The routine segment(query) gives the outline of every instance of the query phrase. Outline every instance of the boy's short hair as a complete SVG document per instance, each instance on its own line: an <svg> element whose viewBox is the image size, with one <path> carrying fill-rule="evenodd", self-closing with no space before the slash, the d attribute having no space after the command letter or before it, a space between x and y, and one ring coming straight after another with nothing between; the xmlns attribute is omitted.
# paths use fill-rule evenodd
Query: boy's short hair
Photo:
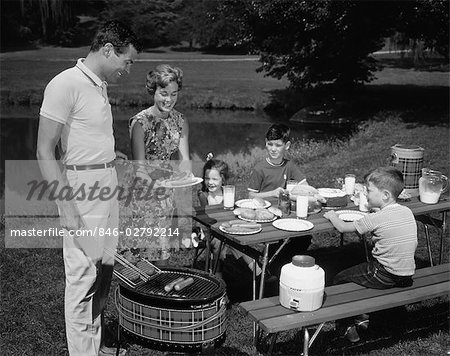
<svg viewBox="0 0 450 356"><path fill-rule="evenodd" d="M374 186L381 190L382 189L386 189L397 199L400 194L404 188L404 181L402 172L394 167L387 166L389 167L381 167L377 168L370 172L365 176L365 180L367 183L371 182Z"/></svg>
<svg viewBox="0 0 450 356"><path fill-rule="evenodd" d="M280 140L280 139L285 143L289 141L290 141L290 128L287 126L283 124L274 124L269 127L269 128L266 134L266 140Z"/></svg>
<svg viewBox="0 0 450 356"><path fill-rule="evenodd" d="M100 50L105 44L110 43L114 46L114 50L117 55L125 53L130 45L134 46L137 52L141 52L141 44L137 38L134 32L126 25L120 21L112 20L104 23L98 30L92 42L90 50L92 52L96 52Z"/></svg>

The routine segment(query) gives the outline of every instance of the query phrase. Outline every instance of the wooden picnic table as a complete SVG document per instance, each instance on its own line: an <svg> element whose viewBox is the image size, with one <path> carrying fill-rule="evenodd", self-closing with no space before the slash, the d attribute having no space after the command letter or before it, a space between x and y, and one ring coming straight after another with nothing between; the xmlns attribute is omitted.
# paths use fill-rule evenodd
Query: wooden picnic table
<svg viewBox="0 0 450 356"><path fill-rule="evenodd" d="M249 235L236 235L223 232L218 228L222 223L237 218L231 210L225 210L222 205L216 205L203 208L196 208L193 213L193 219L211 229L212 235L221 241L219 251L225 243L231 246L254 259L256 264L258 259L262 256L262 271L259 292L259 298L263 298L264 284L264 276L268 265L292 238L296 239L315 234L326 232L331 232L335 230L334 226L323 215L327 208L318 213L309 215L307 221L311 222L314 226L311 230L294 232L281 230L273 226L272 223L262 223L262 231L258 233ZM440 244L439 263L442 263L443 246L446 224L446 217L447 213L450 209L450 200L447 194L436 204L423 204L416 196L407 201L400 201L399 203L410 208L417 219L420 216L428 216L433 213L442 213L442 220L430 219L437 227L441 229ZM284 241L269 262L269 246L280 241ZM256 299L256 267L253 270L253 299ZM334 210L359 210L350 200L348 206ZM430 244L427 237L427 243L431 259L431 253ZM277 204L275 199L268 199L273 205ZM295 211L288 216L295 219ZM207 244L208 248L207 259L209 258L209 241ZM256 247L263 245L262 251ZM218 258L216 258L216 267Z"/></svg>

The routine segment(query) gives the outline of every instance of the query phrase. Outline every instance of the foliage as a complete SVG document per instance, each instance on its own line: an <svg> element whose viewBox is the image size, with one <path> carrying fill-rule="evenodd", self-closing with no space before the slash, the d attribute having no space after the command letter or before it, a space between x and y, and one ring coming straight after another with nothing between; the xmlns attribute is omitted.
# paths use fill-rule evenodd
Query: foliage
<svg viewBox="0 0 450 356"><path fill-rule="evenodd" d="M276 0L268 2L263 0L223 0L222 2L227 17L245 19L244 26L241 31L241 37L251 41L254 47L260 52L262 65L259 69L268 75L279 79L286 76L293 88L300 89L310 89L318 86L332 84L339 89L351 89L357 85L374 79L373 73L381 67L371 54L383 47L383 38L392 35L395 31L403 33L405 37L424 41L425 45L435 49L448 58L448 3L443 0L413 0L396 2L390 1L325 0L321 1L300 1Z"/></svg>
<svg viewBox="0 0 450 356"><path fill-rule="evenodd" d="M179 11L182 3L182 0L155 0L151 1L145 0L115 0L106 2L106 8L101 14L101 19L115 20L119 20L130 25L139 37L145 47L155 47L163 45L173 44L173 37L171 37L172 27L178 19L177 11Z"/></svg>

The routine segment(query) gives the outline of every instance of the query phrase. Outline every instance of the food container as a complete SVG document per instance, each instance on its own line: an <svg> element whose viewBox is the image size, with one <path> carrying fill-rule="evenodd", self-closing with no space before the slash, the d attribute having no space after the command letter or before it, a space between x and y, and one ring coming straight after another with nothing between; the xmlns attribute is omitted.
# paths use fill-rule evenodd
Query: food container
<svg viewBox="0 0 450 356"><path fill-rule="evenodd" d="M397 144L391 147L391 165L395 167L402 172L404 180L404 190L412 196L419 196L419 179L422 174L423 159L424 149L418 146L412 145L407 145Z"/></svg>
<svg viewBox="0 0 450 356"><path fill-rule="evenodd" d="M279 297L280 303L283 307L299 311L311 311L319 309L322 305L325 285L325 275L324 271L320 266L316 265L314 257L303 255L297 255L292 258L292 262L283 266L281 270L279 292Z"/></svg>
<svg viewBox="0 0 450 356"><path fill-rule="evenodd" d="M278 207L281 211L283 215L283 217L289 216L290 214L291 204L289 192L281 191L280 190L278 201Z"/></svg>

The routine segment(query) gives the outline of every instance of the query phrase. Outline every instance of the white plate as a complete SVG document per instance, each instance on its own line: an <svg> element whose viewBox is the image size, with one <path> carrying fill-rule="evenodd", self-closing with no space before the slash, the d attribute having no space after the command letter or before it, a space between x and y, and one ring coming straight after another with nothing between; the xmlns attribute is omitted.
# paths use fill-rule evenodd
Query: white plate
<svg viewBox="0 0 450 356"><path fill-rule="evenodd" d="M367 213L355 210L339 210L341 211L336 211L336 214L343 220L348 222L352 222L360 219L364 217Z"/></svg>
<svg viewBox="0 0 450 356"><path fill-rule="evenodd" d="M251 231L243 232L230 232L225 228L221 225L219 226L219 230L228 234L237 235L249 235L258 233L263 230L261 229L263 228L256 229Z"/></svg>
<svg viewBox="0 0 450 356"><path fill-rule="evenodd" d="M183 184L172 184L172 182L166 180L161 182L161 186L165 188L181 188L193 186L198 184L202 182L203 180L202 178L198 177L192 177L191 179L187 180L186 179L187 183Z"/></svg>
<svg viewBox="0 0 450 356"><path fill-rule="evenodd" d="M277 219L277 216L272 217L274 218L268 219L250 219L243 217L240 215L238 215L238 218L245 221L250 222L261 223L265 223L272 222Z"/></svg>
<svg viewBox="0 0 450 356"><path fill-rule="evenodd" d="M327 198L342 197L346 195L347 194L343 191L339 189L331 188L318 188L317 190L322 197Z"/></svg>
<svg viewBox="0 0 450 356"><path fill-rule="evenodd" d="M241 208L246 208L255 209L257 208L254 203L253 199L242 199L235 202L235 205ZM269 201L265 200L264 201L264 206L261 208L267 208L272 205L271 204Z"/></svg>
<svg viewBox="0 0 450 356"><path fill-rule="evenodd" d="M306 231L311 229L315 226L310 222L305 220L289 218L285 218L287 219L280 219L273 222L272 225L277 228L282 230L289 231Z"/></svg>

